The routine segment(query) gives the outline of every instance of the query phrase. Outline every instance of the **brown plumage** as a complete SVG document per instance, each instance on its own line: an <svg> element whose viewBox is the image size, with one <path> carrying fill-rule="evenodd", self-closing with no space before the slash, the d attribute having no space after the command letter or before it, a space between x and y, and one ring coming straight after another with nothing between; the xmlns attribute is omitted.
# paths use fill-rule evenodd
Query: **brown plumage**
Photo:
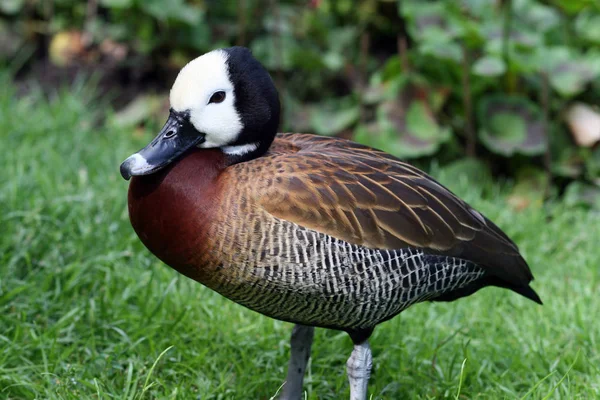
<svg viewBox="0 0 600 400"><path fill-rule="evenodd" d="M131 224L146 247L169 266L240 304L267 316L297 323L291 343L292 354L283 398L299 399L314 326L346 330L356 345L347 365L352 399L364 400L371 366L371 355L367 340L375 326L422 300L451 301L491 285L507 288L541 304L539 297L528 285L534 277L515 244L493 223L426 174L384 152L341 139L301 134L275 134L279 118L278 96L267 73L245 48L233 48L212 52L191 62L179 75L171 93L171 116L155 140L121 164L121 172L126 179L133 175L128 199Z"/></svg>
<svg viewBox="0 0 600 400"><path fill-rule="evenodd" d="M259 188L262 192L255 193L263 207L274 216L326 233L354 244L381 249L396 249L410 246L429 249L436 253L466 259L474 262L507 283L518 286L526 286L533 277L524 259L520 256L517 246L494 224L425 173L383 152L345 140L295 134L279 136L271 151L273 158L265 175L277 175L281 180Z"/></svg>
<svg viewBox="0 0 600 400"><path fill-rule="evenodd" d="M285 134L277 137L266 156L229 166L225 156L217 150L196 150L156 174L133 178L129 196L130 217L134 228L146 246L166 263L185 275L248 307L272 317L300 323L356 331L369 331L378 323L401 311L406 307L390 307L388 313L379 314L369 323L352 324L357 320L330 316L334 311L323 313L322 317L304 315L304 309L295 307L285 310L274 300L285 298L293 304L311 305L310 297L332 310L340 300L352 302L352 291L333 297L326 292L327 279L336 280L327 265L312 263L310 257L299 261L289 270L294 274L308 278L288 279L285 274L263 276L266 267L284 269L280 264L290 262L291 254L282 254L284 246L293 247L293 234L288 234L289 245L275 243L280 237L267 238L271 232L290 232L294 229L318 232L359 247L377 250L422 249L425 254L445 256L468 261L483 270L482 276L471 284L469 293L490 284L508 287L538 302L537 295L527 286L533 277L516 246L495 225L424 173L385 153L344 140L299 134ZM442 291L418 299L452 298L457 293ZM256 305L270 287L277 289L272 299ZM321 268L322 280L311 279L311 268ZM375 308L389 308L383 302L370 304ZM350 276L349 288L356 284ZM373 299L381 296L371 291ZM463 295L458 286L458 298ZM348 309L339 314L351 314Z"/></svg>

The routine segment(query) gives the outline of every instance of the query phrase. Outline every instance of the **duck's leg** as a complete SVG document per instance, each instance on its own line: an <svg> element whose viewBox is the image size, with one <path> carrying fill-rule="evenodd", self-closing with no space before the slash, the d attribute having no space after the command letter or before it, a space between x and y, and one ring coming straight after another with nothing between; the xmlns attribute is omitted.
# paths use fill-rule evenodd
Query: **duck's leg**
<svg viewBox="0 0 600 400"><path fill-rule="evenodd" d="M350 400L367 400L367 388L372 366L372 353L368 342L366 340L359 344L355 344L351 355L347 362L347 371L350 387Z"/></svg>
<svg viewBox="0 0 600 400"><path fill-rule="evenodd" d="M286 380L284 385L282 394L280 400L301 400L303 391L302 393L303 380L308 360L309 360L314 333L314 327L299 325L295 325L293 329L290 342L291 346L291 353Z"/></svg>

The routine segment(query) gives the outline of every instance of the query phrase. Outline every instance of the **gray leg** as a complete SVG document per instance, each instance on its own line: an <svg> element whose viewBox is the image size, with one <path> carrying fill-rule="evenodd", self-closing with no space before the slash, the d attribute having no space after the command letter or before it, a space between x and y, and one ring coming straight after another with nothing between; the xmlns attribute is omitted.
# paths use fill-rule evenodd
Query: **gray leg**
<svg viewBox="0 0 600 400"><path fill-rule="evenodd" d="M359 344L355 344L351 355L347 362L347 373L350 385L350 400L367 400L367 387L372 366L372 355L368 341L365 341Z"/></svg>
<svg viewBox="0 0 600 400"><path fill-rule="evenodd" d="M308 360L309 360L314 333L314 327L299 325L295 325L293 329L290 342L291 346L291 356L288 366L288 370L286 379L280 399L283 400L301 400L303 391L302 390L303 380Z"/></svg>

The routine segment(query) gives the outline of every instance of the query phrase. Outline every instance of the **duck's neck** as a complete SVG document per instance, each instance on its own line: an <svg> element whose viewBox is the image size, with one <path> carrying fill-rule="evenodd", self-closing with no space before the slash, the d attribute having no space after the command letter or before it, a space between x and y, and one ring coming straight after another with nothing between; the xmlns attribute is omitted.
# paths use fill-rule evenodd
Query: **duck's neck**
<svg viewBox="0 0 600 400"><path fill-rule="evenodd" d="M258 141L221 147L220 149L225 155L228 165L231 165L251 160L261 156L267 152L273 140L266 141L262 140L258 140Z"/></svg>

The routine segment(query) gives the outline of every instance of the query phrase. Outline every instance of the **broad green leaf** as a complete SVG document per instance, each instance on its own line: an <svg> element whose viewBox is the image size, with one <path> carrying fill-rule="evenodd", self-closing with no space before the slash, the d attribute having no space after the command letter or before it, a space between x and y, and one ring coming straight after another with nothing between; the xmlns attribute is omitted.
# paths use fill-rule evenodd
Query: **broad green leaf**
<svg viewBox="0 0 600 400"><path fill-rule="evenodd" d="M480 76L491 77L502 75L506 70L506 66L503 60L500 58L492 56L485 56L475 62L472 67L473 73Z"/></svg>
<svg viewBox="0 0 600 400"><path fill-rule="evenodd" d="M456 2L462 8L470 15L486 20L494 18L496 15L497 11L494 7L490 7L490 3L485 1L477 0L461 0L460 2Z"/></svg>
<svg viewBox="0 0 600 400"><path fill-rule="evenodd" d="M600 44L600 13L593 13L590 9L589 11L580 13L577 17L575 23L575 28L578 36L598 45Z"/></svg>
<svg viewBox="0 0 600 400"><path fill-rule="evenodd" d="M458 28L449 22L446 6L443 2L434 2L436 3L422 2L415 3L407 2L402 8L402 12L409 22L408 29L411 36L419 42L422 41L439 42L443 39L444 42L449 41L458 35Z"/></svg>
<svg viewBox="0 0 600 400"><path fill-rule="evenodd" d="M133 2L133 0L100 0L100 5L101 5L108 8L128 8L132 6Z"/></svg>
<svg viewBox="0 0 600 400"><path fill-rule="evenodd" d="M426 107L425 103L421 101L413 101L410 105L406 113L406 129L416 137L423 140L431 140L436 138L439 128L433 117Z"/></svg>
<svg viewBox="0 0 600 400"><path fill-rule="evenodd" d="M597 4L597 0L550 0L550 2L554 4L560 8L567 13L574 15L580 12L585 8L589 6L593 6Z"/></svg>
<svg viewBox="0 0 600 400"><path fill-rule="evenodd" d="M179 42L191 47L199 52L203 52L211 50L215 44L212 39L210 27L208 24L202 23L198 23L188 27L185 29L178 29L176 36Z"/></svg>
<svg viewBox="0 0 600 400"><path fill-rule="evenodd" d="M509 112L497 112L499 113L492 114L488 123L489 129L495 133L495 138L508 142L519 143L525 139L527 127L525 118L521 115Z"/></svg>
<svg viewBox="0 0 600 400"><path fill-rule="evenodd" d="M356 42L358 34L358 29L353 26L344 26L334 30L330 30L327 34L327 41L329 48L333 51L337 53L342 53L347 52L349 46L354 46Z"/></svg>
<svg viewBox="0 0 600 400"><path fill-rule="evenodd" d="M366 89L360 92L361 100L364 104L371 104L369 105L375 104L381 101L385 98L385 88L383 84L370 84Z"/></svg>
<svg viewBox="0 0 600 400"><path fill-rule="evenodd" d="M544 41L542 32L534 31L523 26L513 26L510 33L508 46L509 50L509 54L513 55L516 53L530 54L536 49L543 45ZM484 46L486 54L494 55L499 57L503 55L505 47L504 38L504 28L500 20L495 21L491 21L484 26L486 41Z"/></svg>
<svg viewBox="0 0 600 400"><path fill-rule="evenodd" d="M25 2L25 0L1 0L0 3L0 11L4 13L9 15L16 14L21 11Z"/></svg>
<svg viewBox="0 0 600 400"><path fill-rule="evenodd" d="M170 20L187 24L192 25L200 23L203 13L199 7L185 4L182 0L171 0L167 2L160 0L146 0L140 3L143 10L158 20L163 21Z"/></svg>
<svg viewBox="0 0 600 400"><path fill-rule="evenodd" d="M519 153L529 155L535 155L543 153L546 147L546 139L543 127L541 112L537 106L526 98L493 95L485 98L481 101L478 108L479 136L485 146L494 152L507 156Z"/></svg>
<svg viewBox="0 0 600 400"><path fill-rule="evenodd" d="M569 205L583 207L596 210L600 210L600 187L593 185L591 185L581 182L576 181L569 184L565 190L564 201Z"/></svg>
<svg viewBox="0 0 600 400"><path fill-rule="evenodd" d="M458 64L462 63L463 56L463 52L461 47L458 43L445 40L445 38L438 41L431 40L429 41L424 41L419 47L420 52L424 54L432 56L439 59L452 61Z"/></svg>
<svg viewBox="0 0 600 400"><path fill-rule="evenodd" d="M559 12L554 8L542 4L538 1L515 1L513 7L513 15L516 20L532 30L539 32L546 32L557 27L561 24L561 17Z"/></svg>
<svg viewBox="0 0 600 400"><path fill-rule="evenodd" d="M338 71L344 67L345 58L342 54L333 52L326 52L320 61L331 71Z"/></svg>
<svg viewBox="0 0 600 400"><path fill-rule="evenodd" d="M410 91L406 90L403 95L407 106L398 99L385 101L377 107L377 122L364 126L360 126L356 129L354 139L364 144L384 149L401 158L413 158L433 154L439 149L440 145L450 139L450 130L439 126L428 104L425 100L410 96Z"/></svg>
<svg viewBox="0 0 600 400"><path fill-rule="evenodd" d="M382 81L387 81L396 78L403 73L402 68L400 57L394 56L389 58L388 59L380 70Z"/></svg>
<svg viewBox="0 0 600 400"><path fill-rule="evenodd" d="M291 70L294 66L294 53L299 46L298 42L288 35L282 35L276 44L274 37L270 35L264 35L253 40L250 46L255 57L260 60L265 67L270 70L281 70L286 71Z"/></svg>
<svg viewBox="0 0 600 400"><path fill-rule="evenodd" d="M591 52L589 57L583 55L570 48L563 46L555 46L553 47L540 47L535 55L535 61L540 69L547 72L551 86L555 90L564 97L572 97L581 93L591 81L593 81L600 73L600 63L594 65L595 57Z"/></svg>
<svg viewBox="0 0 600 400"><path fill-rule="evenodd" d="M329 136L337 134L350 127L357 122L360 116L360 109L357 103L348 98L337 101L333 101L323 104L313 106L310 112L310 123L316 134Z"/></svg>
<svg viewBox="0 0 600 400"><path fill-rule="evenodd" d="M589 81L591 81L594 77L593 71L586 66L581 64L571 63L562 63L550 73L550 83L554 90L555 90L564 97L572 97L582 92Z"/></svg>
<svg viewBox="0 0 600 400"><path fill-rule="evenodd" d="M468 182L477 183L493 181L492 174L488 164L486 164L483 160L467 157L455 161L443 167L445 175L458 178L459 179L466 179Z"/></svg>
<svg viewBox="0 0 600 400"><path fill-rule="evenodd" d="M310 73L317 73L322 72L325 66L324 61L325 57L318 50L307 47L298 46L292 53L292 62L295 67L309 72ZM338 60L338 61L343 63L343 60ZM329 59L330 63L333 60Z"/></svg>

